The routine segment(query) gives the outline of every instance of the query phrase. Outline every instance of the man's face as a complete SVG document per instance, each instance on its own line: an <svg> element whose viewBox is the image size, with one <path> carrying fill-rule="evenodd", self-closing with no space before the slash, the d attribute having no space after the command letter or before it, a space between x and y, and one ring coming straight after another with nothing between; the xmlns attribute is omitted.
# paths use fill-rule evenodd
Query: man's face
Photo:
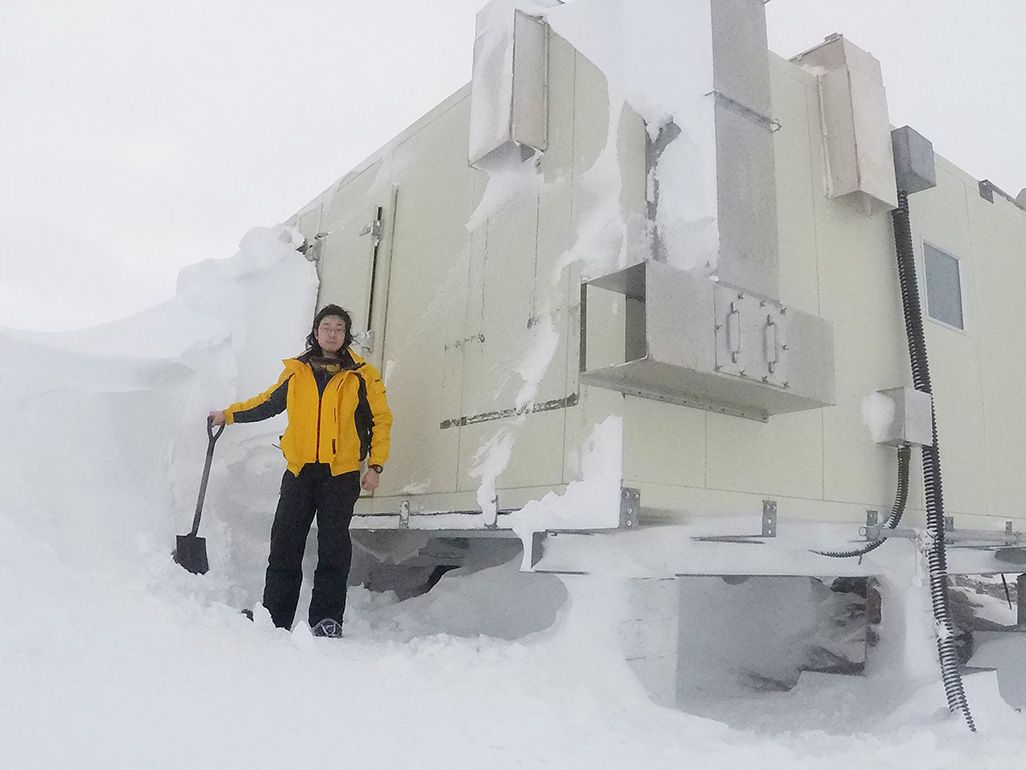
<svg viewBox="0 0 1026 770"><path fill-rule="evenodd" d="M337 354L341 349L345 340L346 332L345 320L337 316L326 316L320 322L316 330L315 338L325 354Z"/></svg>

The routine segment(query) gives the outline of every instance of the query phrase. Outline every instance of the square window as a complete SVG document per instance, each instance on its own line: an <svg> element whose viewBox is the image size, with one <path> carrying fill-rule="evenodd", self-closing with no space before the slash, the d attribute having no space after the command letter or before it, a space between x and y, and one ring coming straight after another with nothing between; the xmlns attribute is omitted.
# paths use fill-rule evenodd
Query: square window
<svg viewBox="0 0 1026 770"><path fill-rule="evenodd" d="M960 267L958 259L928 244L924 244L926 289L928 313L930 317L956 328L964 329Z"/></svg>

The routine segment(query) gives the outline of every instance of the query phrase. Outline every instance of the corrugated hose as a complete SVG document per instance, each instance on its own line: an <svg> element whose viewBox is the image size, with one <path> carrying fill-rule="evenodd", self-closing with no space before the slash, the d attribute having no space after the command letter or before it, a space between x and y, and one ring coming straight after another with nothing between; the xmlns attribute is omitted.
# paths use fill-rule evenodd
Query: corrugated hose
<svg viewBox="0 0 1026 770"><path fill-rule="evenodd" d="M958 666L954 629L949 611L945 541L945 527L939 443L935 411L931 411L933 445L922 447L922 456L927 515L927 530L930 540L928 556L931 601L937 632L937 645L943 683L949 710L961 712L970 730L977 732L968 704ZM892 213L903 312L914 386L916 390L932 395L932 389L919 296L907 193L898 190L898 207ZM904 445L898 452L898 487L893 508L884 526L893 530L902 517L907 500L910 448ZM839 558L861 557L883 544L885 540L881 539L861 548L849 551L815 551L822 555Z"/></svg>

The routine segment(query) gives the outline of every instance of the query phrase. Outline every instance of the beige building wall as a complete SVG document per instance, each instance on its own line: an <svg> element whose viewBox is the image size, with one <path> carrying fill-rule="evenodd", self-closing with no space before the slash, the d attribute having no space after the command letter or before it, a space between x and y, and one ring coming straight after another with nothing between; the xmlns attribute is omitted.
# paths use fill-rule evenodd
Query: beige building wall
<svg viewBox="0 0 1026 770"><path fill-rule="evenodd" d="M510 458L498 481L498 507L511 510L580 478L580 445L605 416L623 415L623 484L641 489L643 513L651 519L681 520L697 514L757 514L765 497L778 500L780 515L827 521L863 522L866 509L890 510L895 488L895 450L875 445L862 419L862 398L876 390L911 385L890 215L867 216L845 202L827 198L817 79L782 58L770 55L773 116L782 127L775 135L781 302L833 323L837 391L835 406L772 417L765 423L579 385L581 266L557 269L597 200L586 176L606 146L609 106L603 74L555 35L550 46L548 147L539 165L545 186L521 195L471 231L466 227L486 191L487 176L467 166L469 88L462 89L290 220L312 239L320 231L321 304L339 301L370 321L377 335L369 358L383 369L396 418L392 457L378 493L357 508L373 526L393 527L404 503L425 522L409 526L481 527L475 470L490 442L510 441ZM923 242L932 244L961 260L966 330L925 320L939 422L947 512L964 525L1001 526L1006 518L1024 527L1026 424L1017 395L1025 378L1026 212L997 196L992 204L980 197L977 182L938 156L936 188L911 196L911 212L923 294ZM637 115L625 114L618 125L623 210L628 216L645 214L645 131ZM516 372L543 316L558 331L558 345L534 398L540 412L515 414L516 399L524 382ZM588 355L615 360L623 351L624 298L610 294L588 319ZM909 504L913 521L923 508L921 474L915 452ZM376 263L370 235L359 233L382 211ZM463 523L427 514L468 511Z"/></svg>

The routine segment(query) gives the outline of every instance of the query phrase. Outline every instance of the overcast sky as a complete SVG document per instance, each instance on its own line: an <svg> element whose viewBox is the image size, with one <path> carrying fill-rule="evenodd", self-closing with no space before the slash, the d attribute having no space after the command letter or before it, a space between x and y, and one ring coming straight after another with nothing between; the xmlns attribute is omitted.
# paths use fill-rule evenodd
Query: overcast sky
<svg viewBox="0 0 1026 770"><path fill-rule="evenodd" d="M122 317L173 296L178 269L205 258L230 256L249 227L280 222L470 78L475 13L485 0L289 0L177 0L0 0L0 326L39 329L77 328ZM1026 183L1026 94L1021 57L1026 49L1026 4L1020 0L901 0L772 0L767 7L770 49L791 57L839 31L881 60L892 124L910 124L933 141L936 150L978 178L988 178L1014 196Z"/></svg>

